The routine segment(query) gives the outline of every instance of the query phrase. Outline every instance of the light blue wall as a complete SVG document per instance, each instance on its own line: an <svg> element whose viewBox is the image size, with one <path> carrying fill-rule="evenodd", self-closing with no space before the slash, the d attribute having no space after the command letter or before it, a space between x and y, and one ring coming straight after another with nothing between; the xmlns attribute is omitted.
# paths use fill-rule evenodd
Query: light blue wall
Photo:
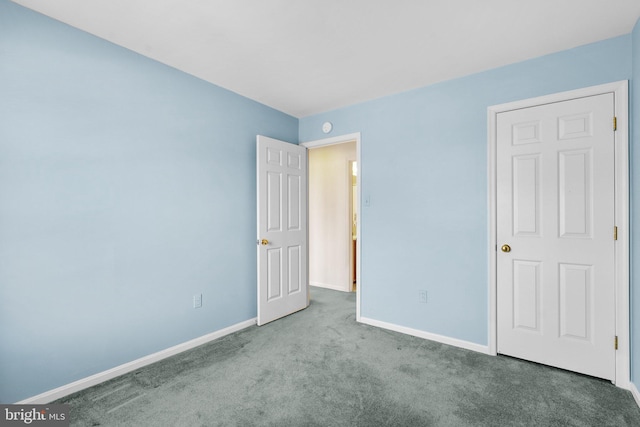
<svg viewBox="0 0 640 427"><path fill-rule="evenodd" d="M301 119L299 137L302 142L327 137L320 131L323 121L332 121L335 130L328 136L362 132L361 190L364 197L370 197L371 207L363 207L361 214L362 226L362 316L484 345L488 344L488 278L487 107L496 104L631 78L631 36L627 35L408 92ZM420 304L418 296L419 289L428 290L428 304Z"/></svg>
<svg viewBox="0 0 640 427"><path fill-rule="evenodd" d="M260 134L297 142L298 120L13 4L7 0L0 0L0 403L15 402L256 316L255 197L255 135ZM192 309L192 295L203 292L203 308Z"/></svg>
<svg viewBox="0 0 640 427"><path fill-rule="evenodd" d="M636 24L632 33L632 48L633 74L631 84L631 94L630 98L631 110L631 140L630 144L631 160L630 170L631 178L631 219L632 223L631 254L631 310L632 358L631 362L632 380L636 387L640 389L640 170L640 113L640 19Z"/></svg>
<svg viewBox="0 0 640 427"><path fill-rule="evenodd" d="M0 403L17 401L255 316L255 134L293 141L324 138L320 124L329 119L335 126L330 136L362 131L362 190L372 203L362 211L363 316L482 344L487 344L488 227L487 223L486 108L491 105L633 77L631 101L635 125L640 119L640 25L629 35L307 118L296 119L17 6L7 0L0 0L0 342ZM639 198L633 192L633 379L640 386L640 281L636 279L640 256ZM633 190L640 185L634 166L640 163L640 132L633 126L632 166ZM193 293L204 293L203 308L191 309ZM418 289L428 289L428 305L418 303Z"/></svg>

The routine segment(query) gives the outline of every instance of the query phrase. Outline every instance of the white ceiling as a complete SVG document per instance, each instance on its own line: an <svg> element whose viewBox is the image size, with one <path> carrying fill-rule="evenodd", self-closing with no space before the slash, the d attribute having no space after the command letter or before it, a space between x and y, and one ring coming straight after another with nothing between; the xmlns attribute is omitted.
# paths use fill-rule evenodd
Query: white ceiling
<svg viewBox="0 0 640 427"><path fill-rule="evenodd" d="M301 117L416 88L604 39L630 33L640 14L640 0L275 0L13 0L18 3L139 53L297 117Z"/></svg>

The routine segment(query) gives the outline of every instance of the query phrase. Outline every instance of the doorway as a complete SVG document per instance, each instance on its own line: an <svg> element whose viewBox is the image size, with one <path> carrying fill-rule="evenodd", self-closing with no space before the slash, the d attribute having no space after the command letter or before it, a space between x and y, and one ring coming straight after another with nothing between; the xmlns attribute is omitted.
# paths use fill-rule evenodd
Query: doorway
<svg viewBox="0 0 640 427"><path fill-rule="evenodd" d="M311 285L350 293L353 289L353 244L355 240L353 222L353 164L356 154L355 141L308 149L308 177L309 257L309 280Z"/></svg>
<svg viewBox="0 0 640 427"><path fill-rule="evenodd" d="M360 133L302 143L300 145L308 148L309 170L309 192L308 196L309 228L309 281L311 285L348 292L356 291L356 320L360 321L360 292L362 285L360 270L360 241L361 237L360 214L360 179L362 167L360 159Z"/></svg>

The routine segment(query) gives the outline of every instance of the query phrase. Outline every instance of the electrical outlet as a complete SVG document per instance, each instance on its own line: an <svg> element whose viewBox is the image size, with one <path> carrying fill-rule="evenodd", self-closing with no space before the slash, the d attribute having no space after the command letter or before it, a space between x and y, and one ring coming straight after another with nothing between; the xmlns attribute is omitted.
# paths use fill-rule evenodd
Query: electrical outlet
<svg viewBox="0 0 640 427"><path fill-rule="evenodd" d="M420 290L419 293L419 302L422 303L427 303L427 291L425 290Z"/></svg>
<svg viewBox="0 0 640 427"><path fill-rule="evenodd" d="M198 308L202 307L202 294L197 294L193 296L193 308Z"/></svg>

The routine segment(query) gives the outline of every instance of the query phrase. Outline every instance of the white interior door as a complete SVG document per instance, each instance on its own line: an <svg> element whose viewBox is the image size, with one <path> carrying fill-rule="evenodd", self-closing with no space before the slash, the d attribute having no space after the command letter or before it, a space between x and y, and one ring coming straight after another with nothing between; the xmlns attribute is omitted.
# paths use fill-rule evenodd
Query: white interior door
<svg viewBox="0 0 640 427"><path fill-rule="evenodd" d="M307 148L258 135L257 140L257 230L258 234L257 263L257 322L259 326L308 307L307 258Z"/></svg>
<svg viewBox="0 0 640 427"><path fill-rule="evenodd" d="M600 95L499 113L497 123L497 348L500 353L611 380L615 380L614 195L614 94L608 93Z"/></svg>

